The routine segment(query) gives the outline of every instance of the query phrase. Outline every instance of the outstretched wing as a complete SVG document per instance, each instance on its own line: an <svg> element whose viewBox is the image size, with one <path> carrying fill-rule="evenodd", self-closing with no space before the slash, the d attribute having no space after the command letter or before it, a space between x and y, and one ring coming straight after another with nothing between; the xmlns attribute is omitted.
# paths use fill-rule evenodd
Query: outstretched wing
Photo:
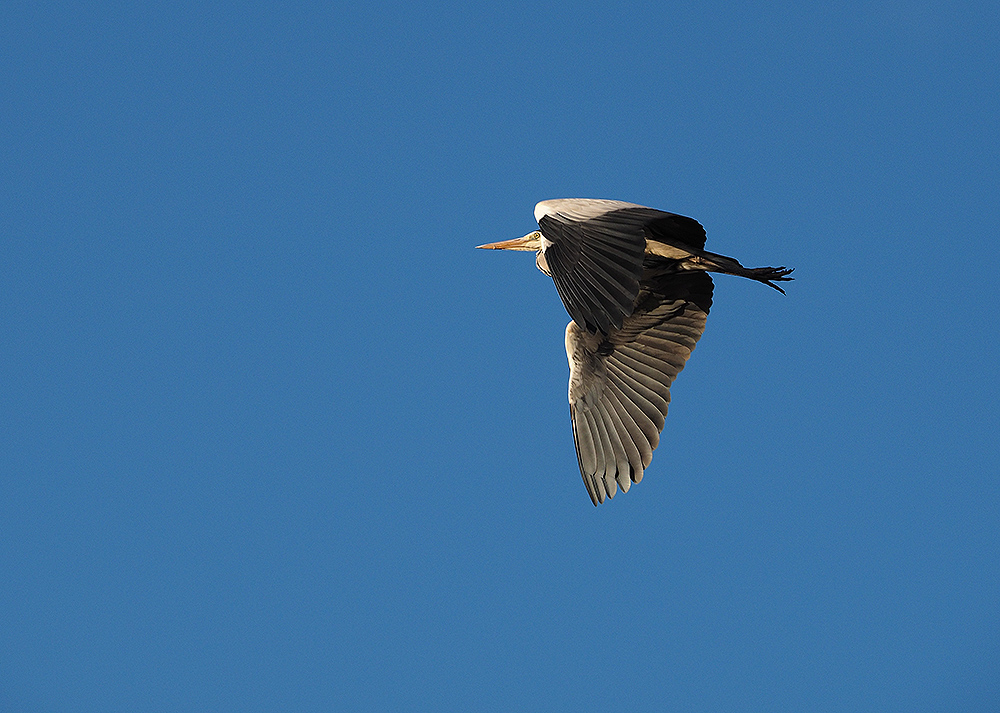
<svg viewBox="0 0 1000 713"><path fill-rule="evenodd" d="M589 333L574 321L567 326L566 345L570 369L569 401L578 461L584 482L595 505L615 495L618 486L627 492L631 482L639 482L658 444L670 400L670 385L682 369L703 332L711 304L713 284L709 274L701 272L671 273L668 268L665 274L645 279L633 313L623 321L622 328L608 336Z"/></svg>
<svg viewBox="0 0 1000 713"><path fill-rule="evenodd" d="M639 292L647 237L700 248L704 245L704 229L693 219L633 204L618 201L581 199L558 199L538 203L535 212L544 239L542 250L547 269L568 312L577 324L592 333L600 332L606 335L623 326L625 320L632 312L634 302Z"/></svg>

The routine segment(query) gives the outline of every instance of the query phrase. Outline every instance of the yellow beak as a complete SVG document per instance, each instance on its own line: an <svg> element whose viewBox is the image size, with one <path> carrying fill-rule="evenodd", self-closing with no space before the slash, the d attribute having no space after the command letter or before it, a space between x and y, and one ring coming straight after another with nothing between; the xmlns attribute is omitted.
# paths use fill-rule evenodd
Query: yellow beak
<svg viewBox="0 0 1000 713"><path fill-rule="evenodd" d="M478 249L499 249L529 251L537 251L540 247L540 234L536 231L520 238L477 246Z"/></svg>

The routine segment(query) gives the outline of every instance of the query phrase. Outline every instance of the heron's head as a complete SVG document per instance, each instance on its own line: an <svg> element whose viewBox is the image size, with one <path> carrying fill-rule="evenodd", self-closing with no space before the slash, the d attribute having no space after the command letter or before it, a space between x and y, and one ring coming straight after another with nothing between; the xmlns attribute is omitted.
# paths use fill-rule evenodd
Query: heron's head
<svg viewBox="0 0 1000 713"><path fill-rule="evenodd" d="M528 251L539 251L542 247L542 235L540 231L534 231L520 238L477 246L477 248L486 249L498 249Z"/></svg>

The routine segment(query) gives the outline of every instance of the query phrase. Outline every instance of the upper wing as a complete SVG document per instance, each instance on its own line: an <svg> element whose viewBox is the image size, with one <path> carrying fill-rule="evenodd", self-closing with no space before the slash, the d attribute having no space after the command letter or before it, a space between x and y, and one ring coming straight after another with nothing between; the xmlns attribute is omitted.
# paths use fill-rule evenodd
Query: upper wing
<svg viewBox="0 0 1000 713"><path fill-rule="evenodd" d="M632 482L639 482L657 446L670 399L669 386L683 367L703 332L711 302L713 286L710 276L704 272L669 273L645 280L634 313L624 320L622 328L608 336L589 334L572 321L566 329L566 346L570 369L569 397L575 444L582 477L595 505L615 495L618 485L626 492Z"/></svg>
<svg viewBox="0 0 1000 713"><path fill-rule="evenodd" d="M543 254L547 269L568 312L577 324L592 333L599 331L606 335L623 326L625 318L631 314L634 302L639 292L647 237L666 242L700 248L705 244L705 230L693 219L637 205L613 201L563 199L541 202L535 209L543 237Z"/></svg>

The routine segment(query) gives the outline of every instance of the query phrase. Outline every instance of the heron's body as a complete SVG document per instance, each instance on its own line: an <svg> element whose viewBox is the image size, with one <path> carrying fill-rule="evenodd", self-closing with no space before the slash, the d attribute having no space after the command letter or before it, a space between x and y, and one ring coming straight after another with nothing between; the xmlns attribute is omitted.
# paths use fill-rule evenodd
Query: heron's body
<svg viewBox="0 0 1000 713"><path fill-rule="evenodd" d="M625 202L593 199L558 199L537 203L534 215L541 229L515 240L479 246L485 248L537 251L537 267L552 278L572 320L566 330L566 346L570 369L569 399L578 461L583 479L595 505L640 481L658 443L670 398L669 388L703 332L712 299L713 284L708 271L752 278L782 291L774 282L790 279L786 268L746 268L734 259L704 251L705 231L694 219Z"/></svg>

